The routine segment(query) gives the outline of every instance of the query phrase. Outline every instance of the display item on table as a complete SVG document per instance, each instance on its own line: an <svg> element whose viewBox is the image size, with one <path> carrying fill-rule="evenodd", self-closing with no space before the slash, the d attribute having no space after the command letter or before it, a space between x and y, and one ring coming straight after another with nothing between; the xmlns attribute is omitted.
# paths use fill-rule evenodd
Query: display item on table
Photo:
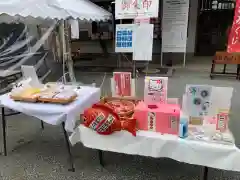
<svg viewBox="0 0 240 180"><path fill-rule="evenodd" d="M188 129L189 121L189 117L184 115L180 115L180 119L179 130L179 137L182 138L186 138L188 135Z"/></svg>
<svg viewBox="0 0 240 180"><path fill-rule="evenodd" d="M145 77L145 81L144 96L144 102L147 104L162 103L164 104L167 103L167 90L168 78L166 77Z"/></svg>
<svg viewBox="0 0 240 180"><path fill-rule="evenodd" d="M121 117L131 117L134 112L135 107L138 103L140 101L135 98L116 97L115 97L105 97L101 99L101 103L105 104L110 107Z"/></svg>
<svg viewBox="0 0 240 180"><path fill-rule="evenodd" d="M116 131L118 131L125 130L129 132L134 136L136 136L136 119L129 118L125 117L120 118L119 116L113 109L106 105L101 103L99 103L94 105L90 108L84 111L83 116L83 124L87 127L95 131L99 134L104 135L109 135Z"/></svg>
<svg viewBox="0 0 240 180"><path fill-rule="evenodd" d="M220 93L225 92L232 92L232 88L224 88L207 85L186 85L186 89L182 101L182 110L178 103L178 99L172 99L167 97L168 82L168 78L164 77L146 77L145 80L144 99L140 100L133 96L129 97L105 97L101 99L101 101L84 112L84 125L100 134L111 134L116 131L127 130L136 136L136 129L142 131L150 131L164 135L165 134L173 135L181 138L211 142L227 143L234 142L233 138L223 138L228 135L222 135L220 139L218 134L228 134L229 111L231 102L231 95L224 98L223 102L218 98ZM119 82L119 87L123 86L125 81ZM226 111L221 111L218 109L229 109Z"/></svg>
<svg viewBox="0 0 240 180"><path fill-rule="evenodd" d="M178 135L179 131L180 115L180 109L179 105L171 104L163 104L159 103L152 106L148 105L144 102L143 101L138 103L139 104L135 107L134 118L136 118L137 119L139 131L140 130L155 131L164 134L171 134Z"/></svg>
<svg viewBox="0 0 240 180"><path fill-rule="evenodd" d="M55 83L49 83L43 86L43 88L37 88L30 85L30 81L28 80L23 80L23 81L14 86L14 87L10 93L10 97L14 100L16 101L33 102L37 103L38 102L43 102L61 104L67 104L73 102L78 96L77 92L76 91L77 87Z"/></svg>

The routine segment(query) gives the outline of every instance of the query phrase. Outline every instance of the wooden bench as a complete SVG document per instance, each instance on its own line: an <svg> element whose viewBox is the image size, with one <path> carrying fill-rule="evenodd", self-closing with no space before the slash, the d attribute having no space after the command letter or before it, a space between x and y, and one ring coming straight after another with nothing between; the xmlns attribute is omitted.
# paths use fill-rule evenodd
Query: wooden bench
<svg viewBox="0 0 240 180"><path fill-rule="evenodd" d="M213 57L211 70L210 74L210 78L213 79L214 76L233 76L237 78L239 81L240 75L239 77L240 69L240 53L236 53L220 52L216 52L215 56ZM228 64L233 64L237 66L236 68L237 68L236 72L226 72L226 68ZM217 72L216 73L215 68L217 64L221 64L224 65L223 70L222 72Z"/></svg>

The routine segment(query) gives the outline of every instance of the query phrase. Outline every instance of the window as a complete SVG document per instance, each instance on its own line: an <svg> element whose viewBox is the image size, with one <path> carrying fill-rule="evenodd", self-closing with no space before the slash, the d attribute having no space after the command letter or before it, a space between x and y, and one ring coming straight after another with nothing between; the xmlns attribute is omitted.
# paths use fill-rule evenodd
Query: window
<svg viewBox="0 0 240 180"><path fill-rule="evenodd" d="M217 0L213 0L212 3L212 9L216 10L217 9L234 9L235 5L235 1L229 0L224 1L220 0L222 1Z"/></svg>
<svg viewBox="0 0 240 180"><path fill-rule="evenodd" d="M227 10L225 9L230 10L235 8L235 2L237 1L233 0L201 0L201 10Z"/></svg>

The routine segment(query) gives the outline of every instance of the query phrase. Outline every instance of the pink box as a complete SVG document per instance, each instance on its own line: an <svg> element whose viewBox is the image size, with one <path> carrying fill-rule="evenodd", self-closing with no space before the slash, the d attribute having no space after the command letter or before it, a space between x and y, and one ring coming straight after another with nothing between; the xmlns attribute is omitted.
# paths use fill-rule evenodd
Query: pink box
<svg viewBox="0 0 240 180"><path fill-rule="evenodd" d="M134 118L138 119L137 120L139 130L153 131L158 132L165 134L171 134L178 135L179 131L180 117L180 109L179 105L173 104L163 104L159 103L151 106L142 101L138 103L139 104L135 107Z"/></svg>

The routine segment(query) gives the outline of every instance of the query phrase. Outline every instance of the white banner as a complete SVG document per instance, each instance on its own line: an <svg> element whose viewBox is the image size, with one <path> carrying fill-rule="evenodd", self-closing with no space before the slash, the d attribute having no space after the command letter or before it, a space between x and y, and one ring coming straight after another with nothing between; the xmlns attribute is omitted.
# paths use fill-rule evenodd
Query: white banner
<svg viewBox="0 0 240 180"><path fill-rule="evenodd" d="M134 19L135 17L148 18L154 17L158 17L159 1L160 0L116 0L115 3L115 18L118 19Z"/></svg>
<svg viewBox="0 0 240 180"><path fill-rule="evenodd" d="M186 52L187 38L188 23L189 7L189 0L163 0L163 7L162 28L162 52Z"/></svg>
<svg viewBox="0 0 240 180"><path fill-rule="evenodd" d="M136 26L135 24L119 24L117 25L116 26L116 33L115 48L115 52L133 52L133 33Z"/></svg>
<svg viewBox="0 0 240 180"><path fill-rule="evenodd" d="M137 26L134 32L133 45L133 60L142 61L151 61L152 59L153 40L153 24L141 24Z"/></svg>

